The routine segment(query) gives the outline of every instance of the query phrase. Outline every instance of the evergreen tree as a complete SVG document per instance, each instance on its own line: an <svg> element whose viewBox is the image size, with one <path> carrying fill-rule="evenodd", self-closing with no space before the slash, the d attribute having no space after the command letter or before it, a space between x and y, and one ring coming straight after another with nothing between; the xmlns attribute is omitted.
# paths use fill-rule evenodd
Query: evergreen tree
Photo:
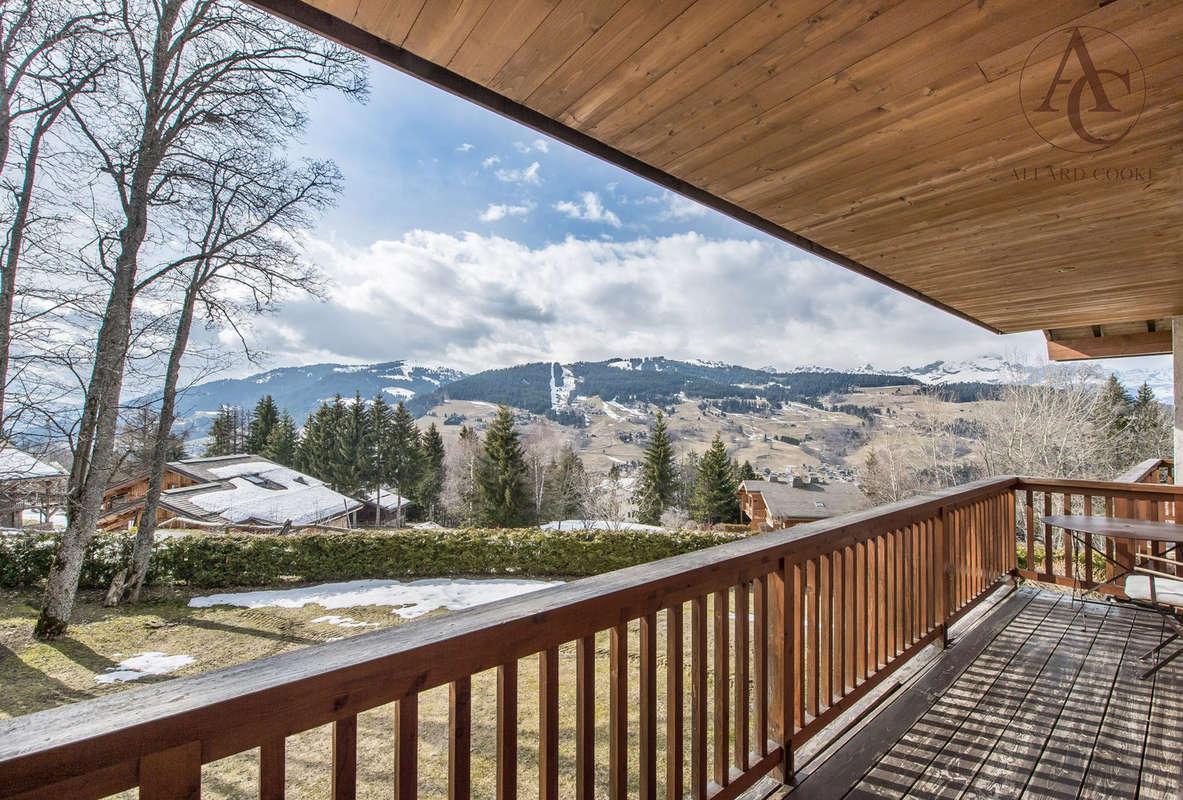
<svg viewBox="0 0 1183 800"><path fill-rule="evenodd" d="M423 474L423 460L420 442L420 435L413 417L405 406L401 401L397 406L393 415L384 457L386 478L403 498L413 499Z"/></svg>
<svg viewBox="0 0 1183 800"><path fill-rule="evenodd" d="M557 461L552 461L549 467L543 505L545 517L551 520L578 519L585 517L585 499L586 471L583 463L569 443L562 450Z"/></svg>
<svg viewBox="0 0 1183 800"><path fill-rule="evenodd" d="M750 461L745 460L739 471L739 481L741 482L745 480L757 480L757 475Z"/></svg>
<svg viewBox="0 0 1183 800"><path fill-rule="evenodd" d="M736 494L737 489L733 470L720 436L716 433L711 445L699 463L698 479L691 509L693 518L703 523L732 522L738 518L739 509Z"/></svg>
<svg viewBox="0 0 1183 800"><path fill-rule="evenodd" d="M285 409L271 431L266 443L262 450L262 455L273 462L290 467L295 465L297 460L297 432L292 417Z"/></svg>
<svg viewBox="0 0 1183 800"><path fill-rule="evenodd" d="M501 406L494 421L486 433L483 451L476 468L475 485L476 492L474 514L480 523L494 527L519 527L529 524L531 500L527 480L527 467L513 416L507 407Z"/></svg>
<svg viewBox="0 0 1183 800"><path fill-rule="evenodd" d="M334 406L323 402L319 409L307 419L298 449L297 462L300 470L321 480L332 483L335 463L335 447L337 427Z"/></svg>
<svg viewBox="0 0 1183 800"><path fill-rule="evenodd" d="M280 412L272 396L267 395L259 400L254 410L249 423L244 447L246 452L252 454L261 454L266 446L274 426L279 422Z"/></svg>
<svg viewBox="0 0 1183 800"><path fill-rule="evenodd" d="M377 393L369 408L367 417L369 454L369 468L364 478L365 486L372 490L389 481L387 472L388 462L388 453L393 417L393 413L382 393Z"/></svg>
<svg viewBox="0 0 1183 800"><path fill-rule="evenodd" d="M675 469L673 451L662 412L659 411L646 447L637 490L634 496L634 502L637 506L636 518L643 524L659 525L662 514L673 498L675 490Z"/></svg>
<svg viewBox="0 0 1183 800"><path fill-rule="evenodd" d="M366 406L358 393L352 403L347 406L338 398L341 407L334 441L332 486L338 492L351 496L359 494L364 486L365 476L372 472Z"/></svg>
<svg viewBox="0 0 1183 800"><path fill-rule="evenodd" d="M220 409L211 426L209 434L210 440L206 447L203 456L210 457L232 455L237 452L239 425L238 408L223 405Z"/></svg>
<svg viewBox="0 0 1183 800"><path fill-rule="evenodd" d="M438 507L446 476L445 451L443 439L433 421L422 438L422 450L423 472L420 482L416 504L425 516L431 518L438 515Z"/></svg>

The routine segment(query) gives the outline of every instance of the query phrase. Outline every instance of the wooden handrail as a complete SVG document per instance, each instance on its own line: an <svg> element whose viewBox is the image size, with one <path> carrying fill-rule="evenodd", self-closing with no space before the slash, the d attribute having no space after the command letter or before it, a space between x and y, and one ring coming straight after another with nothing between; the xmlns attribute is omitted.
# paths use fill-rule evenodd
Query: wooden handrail
<svg viewBox="0 0 1183 800"><path fill-rule="evenodd" d="M1170 483L1173 476L1174 463L1172 459L1157 458L1144 461L1134 466L1114 479L1115 482L1128 483L1147 483L1156 484L1160 483L1160 472L1165 470L1168 477L1167 483Z"/></svg>
<svg viewBox="0 0 1183 800"><path fill-rule="evenodd" d="M700 779L711 754L718 799L734 796L772 768L792 771L792 752L927 643L942 638L946 624L1014 568L1015 490L1024 484L1049 486L1049 481L1002 476L832 519L820 521L590 578L465 611L27 715L0 722L0 797L61 795L99 797L146 783L155 768L190 773L202 764L259 746L272 755L285 736L334 722L334 753L344 761L356 756L357 713L398 701L402 734L413 734L417 693L452 683L454 742L468 743L467 680L476 673L499 667L516 688L516 661L542 653L545 719L544 784L553 791L558 760L549 738L558 736L555 712L556 647L575 641L590 661L590 636L609 629L622 649L628 642L619 634L630 621L642 624L642 755L653 758L656 614L673 614L681 630L683 603L691 603L695 692L707 664L698 639L709 628L715 632L715 664L722 670L730 646L738 669L748 670L747 653L767 654L768 669L757 668L756 727L768 726L772 741L754 742L754 754L727 749L728 717L748 727L747 691L718 694L714 753L698 749L706 712L693 714L692 782ZM729 606L747 621L749 597L755 605L750 614L769 630L727 624ZM261 781L282 785L283 761L265 759ZM414 796L413 769L396 777L400 796ZM454 770L467 785L467 757ZM612 744L614 755L629 742L625 736ZM347 764L340 773L347 788L352 773ZM709 597L716 613L704 617ZM594 713L581 705L580 719ZM621 671L630 663L619 653ZM579 676L592 674L585 662Z"/></svg>

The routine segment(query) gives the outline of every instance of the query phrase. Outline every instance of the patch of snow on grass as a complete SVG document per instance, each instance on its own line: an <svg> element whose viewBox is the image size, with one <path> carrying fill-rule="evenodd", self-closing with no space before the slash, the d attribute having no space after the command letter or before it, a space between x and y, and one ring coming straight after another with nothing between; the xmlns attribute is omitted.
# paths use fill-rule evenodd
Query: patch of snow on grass
<svg viewBox="0 0 1183 800"><path fill-rule="evenodd" d="M562 584L562 582L506 579L469 580L465 579L425 579L407 582L391 580L360 580L289 589L217 594L191 598L188 606L197 608L227 605L254 609L268 607L295 608L310 604L317 604L328 610L365 606L392 606L394 613L404 619L412 619L439 609L459 610Z"/></svg>
<svg viewBox="0 0 1183 800"><path fill-rule="evenodd" d="M323 623L348 628L377 626L379 623L369 623L356 620L350 617L343 617L335 615L327 615L311 620L312 623Z"/></svg>
<svg viewBox="0 0 1183 800"><path fill-rule="evenodd" d="M149 675L158 675L167 674L195 662L194 658L186 654L170 656L160 652L152 651L138 654L122 661L111 667L104 673L95 676L99 684L134 681Z"/></svg>
<svg viewBox="0 0 1183 800"><path fill-rule="evenodd" d="M389 387L382 387L384 392L396 398L409 399L415 395L415 391L404 387L399 387L391 386Z"/></svg>
<svg viewBox="0 0 1183 800"><path fill-rule="evenodd" d="M540 526L541 530L552 531L607 530L616 530L643 531L664 533L668 530L662 527L621 521L605 520L591 520L573 519L551 522Z"/></svg>
<svg viewBox="0 0 1183 800"><path fill-rule="evenodd" d="M614 400L605 402L605 408L610 406L628 415L638 417L642 417L646 416L643 412L630 408Z"/></svg>

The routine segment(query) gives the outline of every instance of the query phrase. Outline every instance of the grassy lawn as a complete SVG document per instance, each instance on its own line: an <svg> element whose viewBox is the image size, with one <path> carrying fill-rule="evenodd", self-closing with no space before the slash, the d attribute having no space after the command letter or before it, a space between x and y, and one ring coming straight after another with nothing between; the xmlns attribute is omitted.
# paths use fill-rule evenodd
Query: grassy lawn
<svg viewBox="0 0 1183 800"><path fill-rule="evenodd" d="M345 628L311 620L329 614L390 626L405 623L387 607L364 606L328 611L315 604L294 609L188 608L188 594L162 588L135 607L106 609L98 592L81 594L69 636L50 644L33 641L31 633L40 597L36 591L0 591L0 718L7 718L146 684L268 656L339 637L357 636L380 628ZM448 690L442 687L420 695L420 797L447 797ZM359 715L359 797L390 797L394 718L393 707L382 707ZM331 729L327 726L287 738L288 797L323 798L329 794L331 766ZM472 693L474 797L494 796L496 707L495 671L473 677ZM519 663L519 792L522 797L537 796L538 658L530 657ZM575 649L573 643L560 650L560 790L563 796L574 796L574 761ZM203 796L218 798L251 798L257 793L257 751L250 751L204 766ZM193 655L195 662L168 675L145 677L130 683L99 684L95 677L125 658L145 651ZM598 795L607 796L608 635L597 636L596 699ZM630 628L630 769L635 791L638 720L638 632L636 622ZM658 640L658 780L664 785L665 662L664 619L661 615ZM686 615L684 712L687 723L685 763L689 769L689 619Z"/></svg>

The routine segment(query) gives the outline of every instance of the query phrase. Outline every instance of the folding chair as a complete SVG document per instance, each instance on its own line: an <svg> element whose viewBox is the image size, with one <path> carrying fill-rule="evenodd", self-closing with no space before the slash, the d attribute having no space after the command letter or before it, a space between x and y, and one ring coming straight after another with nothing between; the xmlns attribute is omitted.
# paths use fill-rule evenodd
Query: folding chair
<svg viewBox="0 0 1183 800"><path fill-rule="evenodd" d="M1148 677L1183 654L1183 644L1164 657L1159 655L1163 649L1183 635L1183 625L1178 617L1183 610L1183 579L1148 567L1135 566L1134 573L1126 578L1124 589L1126 595L1133 601L1150 606L1161 614L1164 620L1175 632L1141 657L1143 661L1155 656L1155 663L1142 674L1143 679ZM1170 564L1176 563L1159 557L1140 553L1137 558Z"/></svg>

